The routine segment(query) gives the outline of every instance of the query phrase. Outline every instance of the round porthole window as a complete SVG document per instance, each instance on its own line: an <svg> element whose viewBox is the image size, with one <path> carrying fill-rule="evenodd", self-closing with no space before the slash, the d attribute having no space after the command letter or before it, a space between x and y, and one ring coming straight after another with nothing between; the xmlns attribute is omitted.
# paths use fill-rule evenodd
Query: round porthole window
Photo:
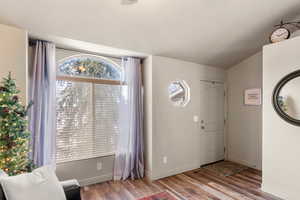
<svg viewBox="0 0 300 200"><path fill-rule="evenodd" d="M190 99L190 89L186 82L184 80L180 80L178 81L174 81L170 84L168 89L169 97L170 101L172 102L174 106L178 106L183 107L187 105L189 103Z"/></svg>

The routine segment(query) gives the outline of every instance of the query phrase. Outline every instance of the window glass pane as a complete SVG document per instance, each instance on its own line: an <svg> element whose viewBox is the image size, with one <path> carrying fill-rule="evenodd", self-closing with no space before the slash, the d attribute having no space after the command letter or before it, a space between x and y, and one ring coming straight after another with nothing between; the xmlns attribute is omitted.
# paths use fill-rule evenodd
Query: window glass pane
<svg viewBox="0 0 300 200"><path fill-rule="evenodd" d="M99 56L87 55L79 55L75 56L72 56L65 59L58 63L58 75L63 75L81 77L100 79L111 80L120 80L121 78L121 71L119 67L114 63Z"/></svg>

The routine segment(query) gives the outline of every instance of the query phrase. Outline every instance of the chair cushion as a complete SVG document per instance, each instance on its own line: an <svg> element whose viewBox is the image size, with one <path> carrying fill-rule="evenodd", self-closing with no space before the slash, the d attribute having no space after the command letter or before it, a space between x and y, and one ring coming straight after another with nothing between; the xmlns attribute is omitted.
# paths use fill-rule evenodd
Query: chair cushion
<svg viewBox="0 0 300 200"><path fill-rule="evenodd" d="M22 200L26 199L31 200L67 200L62 186L59 182L53 170L49 167L42 167L35 170L31 173L28 173L15 176L7 177L0 177L0 181L5 195L7 200Z"/></svg>

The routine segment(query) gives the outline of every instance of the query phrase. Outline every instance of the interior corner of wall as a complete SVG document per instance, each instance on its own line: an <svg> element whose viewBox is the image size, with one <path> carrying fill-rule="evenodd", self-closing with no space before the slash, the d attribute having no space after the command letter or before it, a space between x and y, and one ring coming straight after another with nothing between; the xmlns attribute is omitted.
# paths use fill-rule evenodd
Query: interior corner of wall
<svg viewBox="0 0 300 200"><path fill-rule="evenodd" d="M153 181L152 172L151 170L147 169L145 171L145 176L146 180L151 181L149 182Z"/></svg>

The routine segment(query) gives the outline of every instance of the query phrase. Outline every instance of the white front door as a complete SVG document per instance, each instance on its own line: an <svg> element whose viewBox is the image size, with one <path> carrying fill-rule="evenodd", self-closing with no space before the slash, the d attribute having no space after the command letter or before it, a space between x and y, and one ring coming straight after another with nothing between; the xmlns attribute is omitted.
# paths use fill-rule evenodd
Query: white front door
<svg viewBox="0 0 300 200"><path fill-rule="evenodd" d="M201 81L200 84L200 137L200 145L201 165L210 163L225 159L224 158L224 84L222 83L205 81Z"/></svg>

